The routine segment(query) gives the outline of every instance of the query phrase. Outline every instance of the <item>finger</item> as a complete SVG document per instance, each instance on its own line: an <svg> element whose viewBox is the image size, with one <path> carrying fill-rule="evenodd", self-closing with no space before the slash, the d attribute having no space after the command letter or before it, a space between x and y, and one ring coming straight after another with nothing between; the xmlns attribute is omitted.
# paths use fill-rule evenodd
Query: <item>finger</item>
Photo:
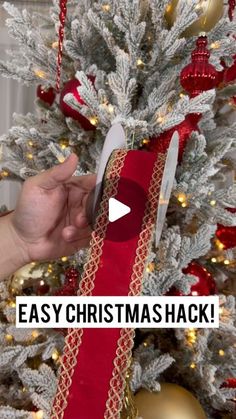
<svg viewBox="0 0 236 419"><path fill-rule="evenodd" d="M87 239L90 235L91 233L89 228L86 228L82 230L73 226L68 226L63 229L62 234L63 239L67 242L70 243L75 241Z"/></svg>
<svg viewBox="0 0 236 419"><path fill-rule="evenodd" d="M62 232L62 235L65 241L68 242L74 241L77 237L79 233L79 230L74 226L69 226L65 228L64 228Z"/></svg>
<svg viewBox="0 0 236 419"><path fill-rule="evenodd" d="M76 169L78 164L78 158L75 154L71 154L64 162L50 169L35 177L35 181L37 181L37 185L42 188L44 189L48 189L48 190L56 188L58 185L63 184L69 180L72 176Z"/></svg>
<svg viewBox="0 0 236 419"><path fill-rule="evenodd" d="M80 176L76 177L76 176L71 179L71 183L74 186L78 187L86 191L90 191L95 187L96 183L96 175L94 174L90 174L92 175L88 175Z"/></svg>
<svg viewBox="0 0 236 419"><path fill-rule="evenodd" d="M86 215L82 213L80 214L76 217L75 223L77 228L82 229L88 227L89 223Z"/></svg>

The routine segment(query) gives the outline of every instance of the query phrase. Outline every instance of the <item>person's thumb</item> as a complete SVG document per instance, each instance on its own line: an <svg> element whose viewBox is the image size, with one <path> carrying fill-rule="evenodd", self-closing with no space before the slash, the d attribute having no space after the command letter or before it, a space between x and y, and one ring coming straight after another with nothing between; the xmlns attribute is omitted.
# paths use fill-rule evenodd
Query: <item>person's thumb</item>
<svg viewBox="0 0 236 419"><path fill-rule="evenodd" d="M75 154L71 154L64 162L46 171L35 177L35 182L37 182L37 186L38 186L44 189L52 189L63 183L67 182L72 176L76 169L78 164L78 158Z"/></svg>

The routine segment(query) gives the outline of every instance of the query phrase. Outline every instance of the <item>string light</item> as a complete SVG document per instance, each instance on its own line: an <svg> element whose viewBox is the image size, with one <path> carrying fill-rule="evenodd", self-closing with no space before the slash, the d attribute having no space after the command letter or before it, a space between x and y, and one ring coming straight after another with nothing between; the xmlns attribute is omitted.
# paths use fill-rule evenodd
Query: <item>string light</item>
<svg viewBox="0 0 236 419"><path fill-rule="evenodd" d="M219 49L220 47L220 42L218 41L214 42L209 46L213 49Z"/></svg>
<svg viewBox="0 0 236 419"><path fill-rule="evenodd" d="M213 263L217 263L217 259L214 257L212 258L211 259L212 264Z"/></svg>
<svg viewBox="0 0 236 419"><path fill-rule="evenodd" d="M108 111L110 114L114 113L114 108L112 104L109 104L108 107Z"/></svg>
<svg viewBox="0 0 236 419"><path fill-rule="evenodd" d="M150 143L150 139L145 138L145 139L142 140L142 144L144 145L148 145Z"/></svg>
<svg viewBox="0 0 236 419"><path fill-rule="evenodd" d="M195 369L196 367L196 365L193 361L190 365L191 370L192 369Z"/></svg>
<svg viewBox="0 0 236 419"><path fill-rule="evenodd" d="M219 356L224 356L225 355L225 351L222 349L220 349L218 353L219 353Z"/></svg>
<svg viewBox="0 0 236 419"><path fill-rule="evenodd" d="M224 262L225 265L229 265L230 263L231 262L227 259L225 259Z"/></svg>
<svg viewBox="0 0 236 419"><path fill-rule="evenodd" d="M164 116L158 114L157 117L157 121L160 125L161 124L163 123L165 119Z"/></svg>
<svg viewBox="0 0 236 419"><path fill-rule="evenodd" d="M185 202L186 200L186 195L184 193L180 193L177 197L178 201L181 203Z"/></svg>
<svg viewBox="0 0 236 419"><path fill-rule="evenodd" d="M89 118L90 123L94 126L97 126L98 124L98 120L97 116L94 116Z"/></svg>
<svg viewBox="0 0 236 419"><path fill-rule="evenodd" d="M147 272L149 273L154 272L155 268L155 264L152 262L153 263L149 263L146 269L146 273Z"/></svg>
<svg viewBox="0 0 236 419"><path fill-rule="evenodd" d="M211 206L215 206L216 205L216 201L215 200L211 200L210 203Z"/></svg>
<svg viewBox="0 0 236 419"><path fill-rule="evenodd" d="M31 153L27 153L26 155L27 159L32 160L33 158L33 154Z"/></svg>
<svg viewBox="0 0 236 419"><path fill-rule="evenodd" d="M5 336L5 340L8 342L12 342L13 340L13 336L10 334L6 334Z"/></svg>
<svg viewBox="0 0 236 419"><path fill-rule="evenodd" d="M192 328L189 328L187 331L187 340L190 345L192 345L196 343L197 338L197 334L196 329Z"/></svg>
<svg viewBox="0 0 236 419"><path fill-rule="evenodd" d="M45 282L44 280L40 280L40 284L39 282L40 286L42 286L46 283Z"/></svg>
<svg viewBox="0 0 236 419"><path fill-rule="evenodd" d="M195 8L197 10L202 9L202 5L199 3L198 3Z"/></svg>
<svg viewBox="0 0 236 419"><path fill-rule="evenodd" d="M38 419L43 419L44 415L43 411L41 410L37 411L35 414L35 418Z"/></svg>
<svg viewBox="0 0 236 419"><path fill-rule="evenodd" d="M137 63L136 61L137 67L142 68L143 68L145 64L144 63L142 59L141 58L137 59Z"/></svg>
<svg viewBox="0 0 236 419"><path fill-rule="evenodd" d="M29 142L28 140L28 145L31 147L35 144L30 140Z"/></svg>
<svg viewBox="0 0 236 419"><path fill-rule="evenodd" d="M228 323L232 316L232 315L231 311L225 308L226 307L222 307L219 309L219 313L221 317L221 321L226 322Z"/></svg>
<svg viewBox="0 0 236 419"><path fill-rule="evenodd" d="M181 98L185 97L185 95L182 91L179 95L180 99Z"/></svg>
<svg viewBox="0 0 236 419"><path fill-rule="evenodd" d="M63 155L59 155L57 158L60 163L64 163L64 162L66 159Z"/></svg>
<svg viewBox="0 0 236 419"><path fill-rule="evenodd" d="M39 336L39 332L37 330L33 330L31 334L31 336L35 339Z"/></svg>
<svg viewBox="0 0 236 419"><path fill-rule="evenodd" d="M15 308L16 307L16 303L13 301L12 300L9 304L9 305L11 308Z"/></svg>
<svg viewBox="0 0 236 419"><path fill-rule="evenodd" d="M148 343L145 341L144 340L143 345L144 347L148 347Z"/></svg>
<svg viewBox="0 0 236 419"><path fill-rule="evenodd" d="M43 79L47 78L46 77L46 73L44 71L37 69L35 70L34 71L35 75L40 78Z"/></svg>
<svg viewBox="0 0 236 419"><path fill-rule="evenodd" d="M69 140L67 138L63 138L59 140L59 144L62 150L66 149L69 145Z"/></svg>
<svg viewBox="0 0 236 419"><path fill-rule="evenodd" d="M105 100L103 104L102 105L104 108L105 109L111 114L115 113L114 112L114 106L106 100Z"/></svg>
<svg viewBox="0 0 236 419"><path fill-rule="evenodd" d="M4 177L8 177L9 176L9 172L5 170L4 169L1 173L1 176Z"/></svg>
<svg viewBox="0 0 236 419"><path fill-rule="evenodd" d="M219 250L223 250L225 246L224 245L224 244L220 242L221 241L217 239L216 242L216 246L217 246Z"/></svg>
<svg viewBox="0 0 236 419"><path fill-rule="evenodd" d="M27 388L25 387L23 387L22 390L22 392L27 392Z"/></svg>
<svg viewBox="0 0 236 419"><path fill-rule="evenodd" d="M106 4L102 5L102 10L105 12L109 12L111 7L110 6L109 4Z"/></svg>
<svg viewBox="0 0 236 419"><path fill-rule="evenodd" d="M56 361L59 359L59 354L57 350L55 350L52 354L52 358L55 362Z"/></svg>
<svg viewBox="0 0 236 419"><path fill-rule="evenodd" d="M64 256L65 257L61 257L61 261L63 262L67 262L68 261L68 257Z"/></svg>
<svg viewBox="0 0 236 419"><path fill-rule="evenodd" d="M179 202L183 208L186 208L188 204L187 203L187 195L186 197L185 193L180 193L177 197L177 198Z"/></svg>
<svg viewBox="0 0 236 419"><path fill-rule="evenodd" d="M58 41L54 41L51 46L52 46L53 49L58 49L59 44Z"/></svg>

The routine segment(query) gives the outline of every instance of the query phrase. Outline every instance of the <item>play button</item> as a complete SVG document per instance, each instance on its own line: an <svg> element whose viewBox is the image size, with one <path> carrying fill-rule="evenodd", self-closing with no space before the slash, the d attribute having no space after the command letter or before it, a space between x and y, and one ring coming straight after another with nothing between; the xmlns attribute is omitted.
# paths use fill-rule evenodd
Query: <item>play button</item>
<svg viewBox="0 0 236 419"><path fill-rule="evenodd" d="M131 208L114 198L110 198L109 201L109 220L110 222L114 222L118 220L131 212Z"/></svg>
<svg viewBox="0 0 236 419"><path fill-rule="evenodd" d="M138 236L147 201L147 197L144 189L137 184L137 183L125 178L119 178L119 192L114 195L109 196L106 215L109 222L107 226L106 235L106 240L114 242L127 242L134 237ZM92 229L96 228L96 221L99 214L101 201L104 186L105 185L98 185L98 189L102 192L95 208L93 208L94 197L96 193L96 189L90 192L86 205L86 212L89 223ZM106 183L110 182L110 189L112 189L112 185L117 183L117 179L114 178Z"/></svg>

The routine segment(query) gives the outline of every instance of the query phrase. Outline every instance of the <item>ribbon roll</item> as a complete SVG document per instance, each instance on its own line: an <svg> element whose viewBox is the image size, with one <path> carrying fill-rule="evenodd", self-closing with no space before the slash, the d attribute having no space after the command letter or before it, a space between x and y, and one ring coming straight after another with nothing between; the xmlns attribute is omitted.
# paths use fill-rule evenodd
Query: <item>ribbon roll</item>
<svg viewBox="0 0 236 419"><path fill-rule="evenodd" d="M107 166L101 203L91 241L88 259L79 288L78 295L87 296L135 296L140 295L142 288L142 279L154 234L163 178L168 151L160 153L132 150L119 149L113 152ZM134 329L99 329L69 329L66 339L59 374L59 382L52 413L52 419L118 419L122 406L126 374L129 367L134 337ZM108 222L109 198L114 198L128 205L131 209L130 213L113 223ZM133 188L126 188L129 182L138 186L143 193L137 194ZM127 241L117 240L122 231L126 232ZM177 161L178 147L175 156ZM164 181L165 189L169 190Z"/></svg>

